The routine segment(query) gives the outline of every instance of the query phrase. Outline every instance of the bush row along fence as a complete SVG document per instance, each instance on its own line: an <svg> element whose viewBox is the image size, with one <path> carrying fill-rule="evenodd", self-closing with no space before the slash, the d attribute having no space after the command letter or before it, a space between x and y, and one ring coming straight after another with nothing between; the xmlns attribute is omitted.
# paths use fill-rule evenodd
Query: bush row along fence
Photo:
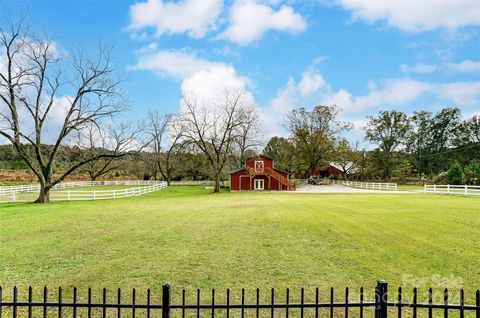
<svg viewBox="0 0 480 318"><path fill-rule="evenodd" d="M97 181L75 182L67 182L56 185L53 189L56 190L68 189L77 187L98 186L137 186L132 188L122 189L98 190L78 190L52 191L50 194L50 201L66 201L89 200L97 200L116 199L136 196L160 190L167 187L167 183L163 181L153 181L132 180L128 181ZM40 185L25 185L23 186L17 186L1 187L3 191L0 191L0 202L26 202L34 200L36 195L40 189Z"/></svg>
<svg viewBox="0 0 480 318"><path fill-rule="evenodd" d="M58 317L134 317L138 316L167 318L174 317L215 317L215 315L225 317L283 317L317 317L327 311L326 317L340 317L349 318L349 315L362 318L367 317L383 318L394 317L402 318L402 315L415 318L419 316L425 317L426 312L429 318L441 316L447 318L452 311L459 318L471 317L480 318L480 290L475 291L475 304L465 304L465 297L463 289L459 292L459 303L452 304L450 299L451 295L447 288L443 292L443 302L433 302L433 293L430 287L426 301L418 301L419 293L414 287L411 300L407 300L401 286L393 299L389 300L388 285L385 281L378 281L375 290L374 299L365 299L364 289L360 287L360 292L357 300L351 301L349 294L349 287L345 289L344 300L340 302L334 300L334 288L330 289L328 301L319 301L319 288L315 288L315 296L306 301L304 288L300 289L300 300L292 301L288 287L281 302L277 301L274 288L270 290L268 302L260 302L260 290L256 288L255 302L245 301L245 289L241 289L241 298L232 302L228 288L223 302L218 302L215 289L212 289L207 301L202 301L199 289L193 297L187 300L186 291L182 290L181 299L178 303L172 302L171 288L169 284L163 284L161 298L153 297L149 288L146 294L146 302L138 302L134 288L127 302L122 296L122 292L118 288L115 302L107 302L107 290L103 289L101 301L92 301L92 289L88 289L86 300L78 295L77 288L73 288L73 297L66 301L63 296L63 290L59 288L55 300L49 300L47 288L43 288L43 301L34 301L32 287L28 289L28 300L18 300L18 289L14 286L12 298L2 297L2 290L0 286L0 318L3 312L14 318L19 317L46 317L53 314Z"/></svg>
<svg viewBox="0 0 480 318"><path fill-rule="evenodd" d="M460 185L437 185L433 184L435 185L424 185L424 192L427 193L435 193L461 195L466 195L464 196L473 195L479 195L480 197L480 186Z"/></svg>

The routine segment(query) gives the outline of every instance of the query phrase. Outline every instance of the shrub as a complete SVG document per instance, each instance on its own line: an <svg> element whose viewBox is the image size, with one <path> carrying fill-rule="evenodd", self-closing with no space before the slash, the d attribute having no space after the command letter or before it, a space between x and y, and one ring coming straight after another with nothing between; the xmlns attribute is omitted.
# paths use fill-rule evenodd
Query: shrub
<svg viewBox="0 0 480 318"><path fill-rule="evenodd" d="M433 181L434 184L440 184L449 183L448 178L448 173L446 172L442 172L436 175L434 174L429 175L428 179L432 181Z"/></svg>
<svg viewBox="0 0 480 318"><path fill-rule="evenodd" d="M449 184L458 185L465 183L464 182L464 174L462 168L459 163L456 160L451 166L448 172L448 180Z"/></svg>

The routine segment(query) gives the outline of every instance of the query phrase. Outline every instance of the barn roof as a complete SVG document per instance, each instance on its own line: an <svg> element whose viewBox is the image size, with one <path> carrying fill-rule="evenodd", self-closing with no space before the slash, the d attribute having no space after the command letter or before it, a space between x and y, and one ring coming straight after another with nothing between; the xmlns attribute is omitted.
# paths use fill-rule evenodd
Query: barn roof
<svg viewBox="0 0 480 318"><path fill-rule="evenodd" d="M345 168L349 173L354 173L359 170L357 165L353 162L350 161L346 163ZM330 162L329 165L341 171L343 171L343 167L338 163L334 161L332 162Z"/></svg>
<svg viewBox="0 0 480 318"><path fill-rule="evenodd" d="M231 174L242 171L243 170L245 170L245 168L243 167L239 168L238 168L229 172L229 174Z"/></svg>

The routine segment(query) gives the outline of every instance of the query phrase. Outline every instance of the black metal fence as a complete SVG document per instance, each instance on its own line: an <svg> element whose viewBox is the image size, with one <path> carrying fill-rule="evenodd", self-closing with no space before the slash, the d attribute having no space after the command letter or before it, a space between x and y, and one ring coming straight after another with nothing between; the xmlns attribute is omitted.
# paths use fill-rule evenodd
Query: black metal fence
<svg viewBox="0 0 480 318"><path fill-rule="evenodd" d="M385 281L378 281L375 290L375 297L372 301L365 300L364 288L360 288L357 301L350 301L349 288L345 289L344 300L340 302L334 300L334 288L329 290L329 301L319 301L319 288L315 289L314 301L306 301L304 288L300 289L300 301L291 302L290 289L286 289L283 301L277 301L274 288L270 290L268 302L260 302L260 290L256 289L255 302L245 302L245 289L241 289L241 295L238 302L231 302L230 290L226 289L225 302L218 303L216 298L215 289L211 290L207 303L202 302L200 290L197 290L194 302L187 302L186 291L182 290L179 303L172 303L170 284L164 284L162 288L161 301L152 301L152 295L149 288L146 292L146 302L137 302L135 289L133 289L128 301L122 298L122 292L118 288L115 302L107 302L107 290L104 288L100 302L92 301L92 289L88 289L86 301L80 301L77 292L77 288L73 288L73 297L65 301L63 295L63 290L59 287L56 300L49 299L47 287L43 288L43 299L39 301L33 299L33 289L29 286L27 300L18 300L18 290L15 286L10 300L4 299L0 286L0 317L54 317L160 317L164 318L177 317L240 317L286 317L325 317L329 318L338 317L348 318L352 316L361 318L368 317L382 318L393 317L401 318L406 314L410 317L441 317L448 318L450 313L459 318L471 317L480 318L480 290L475 291L475 304L465 304L465 297L463 289L459 291L459 303L452 304L448 298L452 296L446 288L443 292L443 303L434 302L432 288L428 292L428 299L424 302L418 301L418 290L414 288L410 300L406 300L402 288L398 288L392 300L389 300L388 285ZM423 311L421 316L418 311Z"/></svg>

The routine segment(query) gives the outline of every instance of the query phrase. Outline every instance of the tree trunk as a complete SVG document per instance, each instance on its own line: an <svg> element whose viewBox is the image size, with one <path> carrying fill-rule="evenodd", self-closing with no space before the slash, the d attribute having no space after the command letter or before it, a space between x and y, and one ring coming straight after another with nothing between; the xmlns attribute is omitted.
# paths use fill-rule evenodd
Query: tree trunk
<svg viewBox="0 0 480 318"><path fill-rule="evenodd" d="M220 192L220 174L221 173L217 172L215 174L215 180L214 193L216 193Z"/></svg>
<svg viewBox="0 0 480 318"><path fill-rule="evenodd" d="M46 203L50 202L50 190L51 188L41 184L41 185L38 198L33 202L35 203Z"/></svg>
<svg viewBox="0 0 480 318"><path fill-rule="evenodd" d="M172 178L172 174L170 170L167 170L166 177L167 186L171 186L170 185Z"/></svg>

